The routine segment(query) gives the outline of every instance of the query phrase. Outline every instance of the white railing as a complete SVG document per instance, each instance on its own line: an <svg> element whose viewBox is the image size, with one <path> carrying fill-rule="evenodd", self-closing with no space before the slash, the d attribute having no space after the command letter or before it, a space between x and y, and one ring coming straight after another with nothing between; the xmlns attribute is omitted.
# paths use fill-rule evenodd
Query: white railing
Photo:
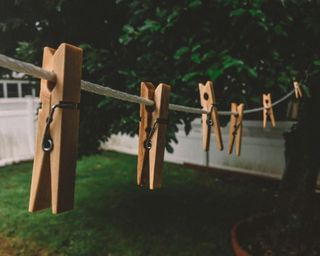
<svg viewBox="0 0 320 256"><path fill-rule="evenodd" d="M36 82L31 81L27 80L13 79L0 79L0 98L21 98L30 95L34 97L36 97L36 91L34 87L30 86L30 84L36 84Z"/></svg>

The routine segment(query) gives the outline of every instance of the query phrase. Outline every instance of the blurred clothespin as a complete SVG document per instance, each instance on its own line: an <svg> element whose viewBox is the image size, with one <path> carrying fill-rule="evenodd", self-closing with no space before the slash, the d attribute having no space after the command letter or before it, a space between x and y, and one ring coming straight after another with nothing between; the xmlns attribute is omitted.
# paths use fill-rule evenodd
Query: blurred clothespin
<svg viewBox="0 0 320 256"><path fill-rule="evenodd" d="M168 121L168 112L169 102L170 86L162 83L155 89L153 83L141 82L141 97L143 97L154 101L154 106L150 107L140 104L140 114L139 137L137 172L137 185L147 185L149 180L149 188L152 190L156 188L160 188L162 184L162 173L164 157L164 153L166 142L166 133Z"/></svg>
<svg viewBox="0 0 320 256"><path fill-rule="evenodd" d="M272 107L271 95L270 93L268 94L263 94L263 108L264 106L263 113L263 128L266 128L267 118L269 116L271 121L272 127L276 127L275 120Z"/></svg>
<svg viewBox="0 0 320 256"><path fill-rule="evenodd" d="M231 103L231 111L229 132L229 154L231 154L233 150L233 146L236 139L236 155L239 156L240 154L241 149L242 133L242 122L243 118L244 104L240 104L238 105L235 103Z"/></svg>
<svg viewBox="0 0 320 256"><path fill-rule="evenodd" d="M41 85L40 96L41 106L38 112L38 123L35 153L32 176L32 180L29 205L29 211L32 212L51 207L54 214L70 210L73 208L74 198L75 174L77 155L79 116L80 90L82 62L82 49L66 44L61 44L57 50L45 47L43 57L43 68L52 71L56 74L56 82L54 83L41 79Z"/></svg>
<svg viewBox="0 0 320 256"><path fill-rule="evenodd" d="M302 93L299 82L295 80L294 79L293 84L295 92L295 95L296 99L302 98Z"/></svg>
<svg viewBox="0 0 320 256"><path fill-rule="evenodd" d="M210 81L206 81L208 82L204 85L201 83L199 83L200 99L201 106L204 110L208 111L208 114L202 114L202 116L203 148L206 151L208 151L210 146L210 141L211 127L213 127L215 138L216 145L219 150L223 150L223 145L218 114L215 105L216 102L213 87L213 83Z"/></svg>
<svg viewBox="0 0 320 256"><path fill-rule="evenodd" d="M290 120L297 120L299 115L299 113L300 101L296 99L293 99L289 101L287 109L287 118Z"/></svg>

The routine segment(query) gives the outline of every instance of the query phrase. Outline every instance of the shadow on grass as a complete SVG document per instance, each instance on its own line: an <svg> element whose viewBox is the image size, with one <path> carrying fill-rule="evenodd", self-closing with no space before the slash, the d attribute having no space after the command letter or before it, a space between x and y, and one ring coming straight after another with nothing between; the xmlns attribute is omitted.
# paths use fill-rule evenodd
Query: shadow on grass
<svg viewBox="0 0 320 256"><path fill-rule="evenodd" d="M0 232L8 237L20 237L35 241L42 246L48 248L52 255L207 255L232 255L230 241L230 229L235 222L254 213L268 211L272 204L275 187L258 184L248 184L244 181L234 180L225 181L216 177L212 174L195 172L182 166L165 163L163 188L156 191L151 191L136 186L136 157L112 152L107 152L100 155L90 156L79 161L77 170L76 193L76 205L73 211L55 216L48 211L32 214L27 213L28 198L31 175L31 163L26 163L0 169Z"/></svg>

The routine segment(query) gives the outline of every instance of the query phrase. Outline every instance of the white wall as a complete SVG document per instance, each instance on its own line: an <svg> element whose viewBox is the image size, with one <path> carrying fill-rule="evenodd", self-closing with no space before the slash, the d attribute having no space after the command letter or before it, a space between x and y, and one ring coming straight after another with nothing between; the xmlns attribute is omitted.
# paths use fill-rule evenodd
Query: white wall
<svg viewBox="0 0 320 256"><path fill-rule="evenodd" d="M222 129L222 133L224 145L224 151L218 151L215 146L214 136L211 136L211 145L209 155L209 166L236 171L250 173L257 173L261 175L278 178L281 177L284 167L284 145L283 132L291 127L294 122L277 122L277 128L262 128L262 121L244 121L243 128L242 152L240 157L236 157L235 154L229 155L227 151L228 145L228 126ZM202 165L206 165L206 154L202 149L202 139L200 119L196 119L192 124L192 130L187 137L181 125L177 136L179 143L173 145L174 150L173 154L165 152L165 160L177 163L190 163ZM133 137L118 134L111 137L108 142L103 144L102 148L137 155L137 150L138 140L137 136Z"/></svg>
<svg viewBox="0 0 320 256"><path fill-rule="evenodd" d="M0 166L2 166L16 162L33 159L34 154L35 132L36 113L39 99L28 96L24 98L0 98Z"/></svg>

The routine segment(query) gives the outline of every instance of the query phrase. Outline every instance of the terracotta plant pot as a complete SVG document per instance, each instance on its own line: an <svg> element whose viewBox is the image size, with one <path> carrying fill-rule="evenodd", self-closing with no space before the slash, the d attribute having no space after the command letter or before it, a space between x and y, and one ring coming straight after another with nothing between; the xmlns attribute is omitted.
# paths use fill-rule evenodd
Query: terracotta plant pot
<svg viewBox="0 0 320 256"><path fill-rule="evenodd" d="M240 224L241 225L245 221L241 221L234 225L231 231L231 241L233 250L236 256L250 256L250 254L245 250L241 247L238 241L237 234L237 230Z"/></svg>
<svg viewBox="0 0 320 256"><path fill-rule="evenodd" d="M268 221L272 220L272 214L270 213L260 213L262 214L257 214L250 217L246 219L240 221L234 225L231 231L231 241L233 250L236 256L250 256L251 254L239 244L239 229L246 228L246 230L250 229L250 226L252 228L252 224L258 221L262 220L266 223L268 223ZM253 230L250 231L256 233L257 231L258 230Z"/></svg>

